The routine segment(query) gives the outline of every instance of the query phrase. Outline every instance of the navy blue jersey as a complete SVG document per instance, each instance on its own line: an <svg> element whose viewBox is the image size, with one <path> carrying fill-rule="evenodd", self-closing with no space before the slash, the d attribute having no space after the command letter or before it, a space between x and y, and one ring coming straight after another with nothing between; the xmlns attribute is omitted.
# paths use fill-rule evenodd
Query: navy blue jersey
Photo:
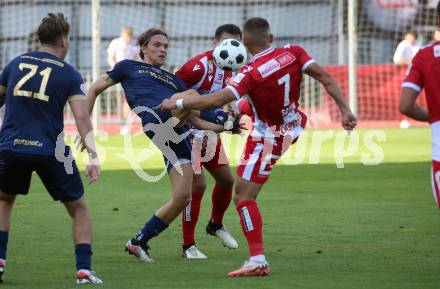
<svg viewBox="0 0 440 289"><path fill-rule="evenodd" d="M82 77L73 67L54 55L44 52L32 52L18 56L7 65L0 76L0 94L5 94L5 113L2 127L0 133L0 150L14 151L22 153L54 155L57 138L63 129L63 110L67 101L79 98L85 99L84 84Z"/></svg>
<svg viewBox="0 0 440 289"><path fill-rule="evenodd" d="M132 60L123 60L115 64L112 70L107 71L108 80L115 84L120 82L123 88L127 102L132 109L139 106L152 107L158 106L164 99L169 98L175 93L184 91L187 89L185 84L179 78L172 74L155 66L143 62Z"/></svg>

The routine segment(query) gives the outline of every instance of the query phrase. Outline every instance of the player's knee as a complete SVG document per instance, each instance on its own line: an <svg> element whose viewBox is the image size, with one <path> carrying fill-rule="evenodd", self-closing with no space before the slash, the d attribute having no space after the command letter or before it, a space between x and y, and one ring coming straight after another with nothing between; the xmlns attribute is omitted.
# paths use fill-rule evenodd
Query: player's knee
<svg viewBox="0 0 440 289"><path fill-rule="evenodd" d="M203 180L199 181L195 181L192 186L192 191L195 192L201 193L205 192L207 185L205 181Z"/></svg>
<svg viewBox="0 0 440 289"><path fill-rule="evenodd" d="M10 195L3 193L5 192L0 191L0 202L3 202L5 204L12 205L15 199L15 195Z"/></svg>
<svg viewBox="0 0 440 289"><path fill-rule="evenodd" d="M182 209L186 207L190 203L191 199L191 194L187 194L189 195L184 195L178 196L173 198L173 201L174 205L180 209Z"/></svg>
<svg viewBox="0 0 440 289"><path fill-rule="evenodd" d="M88 211L86 203L83 197L82 197L79 199L74 201L66 202L64 204L69 213L70 216L74 218L77 217L88 217Z"/></svg>
<svg viewBox="0 0 440 289"><path fill-rule="evenodd" d="M231 175L228 176L222 179L220 184L224 187L230 187L232 188L234 184L234 177Z"/></svg>
<svg viewBox="0 0 440 289"><path fill-rule="evenodd" d="M237 192L236 192L233 199L235 204L237 205L237 204L246 199L243 195L237 194Z"/></svg>

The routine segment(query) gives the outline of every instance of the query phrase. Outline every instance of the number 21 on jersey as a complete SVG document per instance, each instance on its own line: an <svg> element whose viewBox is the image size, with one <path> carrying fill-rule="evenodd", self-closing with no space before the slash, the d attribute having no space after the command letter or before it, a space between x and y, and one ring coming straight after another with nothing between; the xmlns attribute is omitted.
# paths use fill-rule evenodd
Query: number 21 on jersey
<svg viewBox="0 0 440 289"><path fill-rule="evenodd" d="M30 97L38 99L45 101L49 101L49 96L45 94L46 89L50 74L51 74L52 68L48 67L38 73L42 78L38 92L35 92L21 89L26 82L37 74L38 66L39 65L35 65L26 63L20 63L18 68L22 71L25 69L29 71L18 81L13 90L13 96L21 96Z"/></svg>

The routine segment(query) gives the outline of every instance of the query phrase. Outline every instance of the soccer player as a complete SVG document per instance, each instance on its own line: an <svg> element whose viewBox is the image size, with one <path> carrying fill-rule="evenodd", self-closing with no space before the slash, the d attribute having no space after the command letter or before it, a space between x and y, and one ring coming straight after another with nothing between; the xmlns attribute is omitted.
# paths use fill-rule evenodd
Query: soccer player
<svg viewBox="0 0 440 289"><path fill-rule="evenodd" d="M125 249L143 262L155 261L149 256L147 242L152 238L158 235L167 228L170 223L179 215L190 200L193 175L191 152L191 144L188 137L190 128L186 125L174 127L172 115L169 111L165 112L155 109L163 100L178 92L186 90L185 84L176 76L160 68L165 63L168 47L168 36L164 31L152 28L139 35L138 42L140 49L140 57L143 61L130 60L126 59L118 62L90 87L87 93L88 109L91 114L97 96L109 87L121 82L129 106L141 118L145 133L162 152L171 182L172 190L172 195L169 201L159 208L145 224L135 237L126 242Z"/></svg>
<svg viewBox="0 0 440 289"><path fill-rule="evenodd" d="M225 246L232 249L239 248L236 241L223 224L223 217L232 199L232 190L234 179L231 173L230 169L220 137L216 137L215 153L210 155L206 151L206 139L213 136L205 132L198 130L193 130L193 148L201 147L201 151L205 151L205 157L210 160L200 162L206 168L216 181L212 193L212 206L211 217L206 227L206 232L211 235L218 237ZM225 87L228 79L233 76L231 72L226 72L216 66L213 60L213 49L196 56L185 63L176 73L179 78L184 81L188 88L196 89L200 94L204 94L218 91ZM191 201L183 211L182 217L183 252L182 257L190 259L203 259L208 258L196 247L195 238L195 229L198 219L200 210L200 206L206 187L206 182L203 170L199 170L199 173L194 174L192 189L192 197ZM216 30L213 42L214 48L225 39L231 38L241 40L242 34L240 28L233 24L227 24L219 26Z"/></svg>
<svg viewBox="0 0 440 289"><path fill-rule="evenodd" d="M0 77L0 105L6 104L4 121L0 134L0 279L2 279L6 264L6 253L12 208L17 194L27 195L33 170L38 174L52 198L63 203L72 219L73 235L75 246L77 277L77 283L103 283L93 274L91 266L91 254L92 226L85 200L83 196L84 190L78 169L72 157L66 159L65 155L71 155L70 150L63 142L63 110L68 100L72 110L80 136L89 153L89 163L86 167L86 174L91 184L99 177L100 169L95 147L90 119L86 109L86 102L83 80L79 72L63 60L67 53L69 45L69 24L63 14L50 14L42 20L37 32L40 43L39 51L26 53L15 58L7 64Z"/></svg>
<svg viewBox="0 0 440 289"><path fill-rule="evenodd" d="M302 73L306 73L321 82L340 108L342 116L342 126L347 130L352 130L356 125L356 118L350 110L340 89L333 78L320 67L300 46L290 45L280 48L271 47L273 36L270 32L269 23L264 18L251 18L245 22L243 32L243 42L253 56L253 61L243 67L227 87L216 93L200 96L193 89L174 96L169 100L163 100L162 109L203 109L220 106L249 94L249 101L254 112L253 121L253 128L248 139L238 168L234 199L240 218L242 229L249 245L250 258L238 269L229 273L228 276L264 276L270 273L269 265L264 254L264 246L262 236L262 218L257 205L256 199L264 183L268 180L272 167L281 156L298 138L306 123L306 117L298 108Z"/></svg>
<svg viewBox="0 0 440 289"><path fill-rule="evenodd" d="M440 41L438 41L421 49L415 56L409 68L408 73L402 85L399 108L401 113L416 120L430 123L432 130L432 185L433 195L438 206L440 209ZM416 102L418 95L425 88L428 109L427 110L419 106ZM440 28L440 1L437 7L437 23Z"/></svg>

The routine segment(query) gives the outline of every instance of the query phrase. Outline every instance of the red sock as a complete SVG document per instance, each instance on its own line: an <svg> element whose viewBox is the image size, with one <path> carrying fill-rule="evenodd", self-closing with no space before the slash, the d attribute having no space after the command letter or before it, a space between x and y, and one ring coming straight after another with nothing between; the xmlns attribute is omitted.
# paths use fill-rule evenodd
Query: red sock
<svg viewBox="0 0 440 289"><path fill-rule="evenodd" d="M212 209L211 218L210 222L216 224L223 224L223 219L225 212L229 206L232 198L232 186L222 186L216 183L213 190L212 195Z"/></svg>
<svg viewBox="0 0 440 289"><path fill-rule="evenodd" d="M440 171L440 162L438 162L434 160L432 160L432 188L434 197L438 207L439 207L440 210L440 177L439 179Z"/></svg>
<svg viewBox="0 0 440 289"><path fill-rule="evenodd" d="M236 208L240 218L241 225L249 246L249 252L250 256L263 255L264 253L264 247L262 235L262 218L259 211L256 200L246 199L238 203Z"/></svg>
<svg viewBox="0 0 440 289"><path fill-rule="evenodd" d="M192 192L192 199L190 203L184 209L182 213L182 224L183 246L187 246L195 243L195 237L194 235L195 229L199 215L201 201L203 196L203 192Z"/></svg>

